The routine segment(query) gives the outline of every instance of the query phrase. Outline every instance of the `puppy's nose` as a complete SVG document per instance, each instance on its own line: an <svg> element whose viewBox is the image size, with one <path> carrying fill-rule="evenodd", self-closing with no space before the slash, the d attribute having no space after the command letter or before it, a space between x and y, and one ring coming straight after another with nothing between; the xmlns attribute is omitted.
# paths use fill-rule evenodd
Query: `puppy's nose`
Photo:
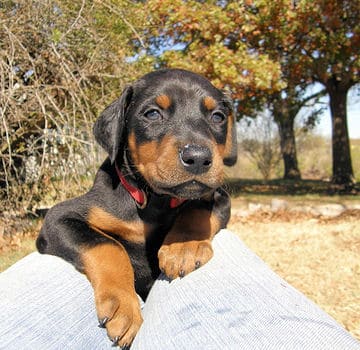
<svg viewBox="0 0 360 350"><path fill-rule="evenodd" d="M212 154L209 148L201 145L191 144L186 144L180 152L180 160L185 169L189 172L193 174L201 174L207 172L210 168L212 164Z"/></svg>

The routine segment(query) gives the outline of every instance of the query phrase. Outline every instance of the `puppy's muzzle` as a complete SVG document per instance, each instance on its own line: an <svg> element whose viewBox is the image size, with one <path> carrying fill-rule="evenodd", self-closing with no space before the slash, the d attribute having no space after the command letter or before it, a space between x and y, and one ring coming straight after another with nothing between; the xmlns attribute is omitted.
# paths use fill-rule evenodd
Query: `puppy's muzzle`
<svg viewBox="0 0 360 350"><path fill-rule="evenodd" d="M180 151L179 155L181 163L186 171L192 174L199 175L207 172L211 168L212 164L212 155L211 150L207 147L202 145L192 144L186 144Z"/></svg>

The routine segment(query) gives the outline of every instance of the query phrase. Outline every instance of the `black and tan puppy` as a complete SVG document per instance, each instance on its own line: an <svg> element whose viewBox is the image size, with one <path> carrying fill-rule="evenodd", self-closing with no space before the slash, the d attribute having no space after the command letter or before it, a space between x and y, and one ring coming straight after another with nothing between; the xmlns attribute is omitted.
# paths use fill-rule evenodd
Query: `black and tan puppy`
<svg viewBox="0 0 360 350"><path fill-rule="evenodd" d="M92 189L83 196L58 204L49 211L37 241L37 247L40 252L59 256L71 263L89 279L94 289L98 317L101 326L106 327L109 336L117 346L127 347L132 341L142 322L137 293L145 299L154 281L162 271L170 278L182 277L204 264L213 256L211 241L214 235L227 224L230 213L230 202L227 193L221 189L224 165L232 165L236 162L237 154L235 122L231 102L224 94L203 77L186 70L158 70L146 75L124 90L120 98L107 107L95 123L94 132L96 139L109 155L97 173Z"/></svg>

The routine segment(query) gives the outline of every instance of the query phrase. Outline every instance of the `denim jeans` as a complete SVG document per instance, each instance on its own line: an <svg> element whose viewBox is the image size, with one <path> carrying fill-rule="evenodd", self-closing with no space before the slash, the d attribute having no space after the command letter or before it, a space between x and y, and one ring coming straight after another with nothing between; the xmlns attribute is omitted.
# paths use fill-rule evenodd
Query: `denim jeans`
<svg viewBox="0 0 360 350"><path fill-rule="evenodd" d="M170 282L162 275L156 281L142 309L144 322L132 346L131 350L212 349L302 349L337 349L341 350L360 349L360 343L322 310L269 269L267 265L245 246L237 236L227 230L221 230L214 239L214 256L209 263L185 277ZM105 330L98 327L92 289L86 277L77 272L71 265L56 257L33 253L0 274L0 349L62 349L110 349L111 345Z"/></svg>

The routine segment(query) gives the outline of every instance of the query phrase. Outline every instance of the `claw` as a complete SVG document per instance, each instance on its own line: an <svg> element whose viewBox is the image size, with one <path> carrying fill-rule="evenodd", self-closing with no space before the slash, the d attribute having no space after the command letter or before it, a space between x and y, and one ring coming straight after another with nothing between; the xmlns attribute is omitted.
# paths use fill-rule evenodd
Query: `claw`
<svg viewBox="0 0 360 350"><path fill-rule="evenodd" d="M122 350L130 350L130 346L126 344L122 346L121 349Z"/></svg>
<svg viewBox="0 0 360 350"><path fill-rule="evenodd" d="M118 346L118 342L120 338L118 335L117 337L116 337L110 341L112 341L112 347L117 347Z"/></svg>
<svg viewBox="0 0 360 350"><path fill-rule="evenodd" d="M195 264L195 269L197 269L201 266L201 262L200 261L196 261Z"/></svg>
<svg viewBox="0 0 360 350"><path fill-rule="evenodd" d="M107 323L109 319L108 317L105 317L102 319L97 320L99 321L99 323L98 327L100 328L104 328L106 327L106 323Z"/></svg>
<svg viewBox="0 0 360 350"><path fill-rule="evenodd" d="M182 278L185 276L185 271L184 270L180 270L179 273L179 277Z"/></svg>

